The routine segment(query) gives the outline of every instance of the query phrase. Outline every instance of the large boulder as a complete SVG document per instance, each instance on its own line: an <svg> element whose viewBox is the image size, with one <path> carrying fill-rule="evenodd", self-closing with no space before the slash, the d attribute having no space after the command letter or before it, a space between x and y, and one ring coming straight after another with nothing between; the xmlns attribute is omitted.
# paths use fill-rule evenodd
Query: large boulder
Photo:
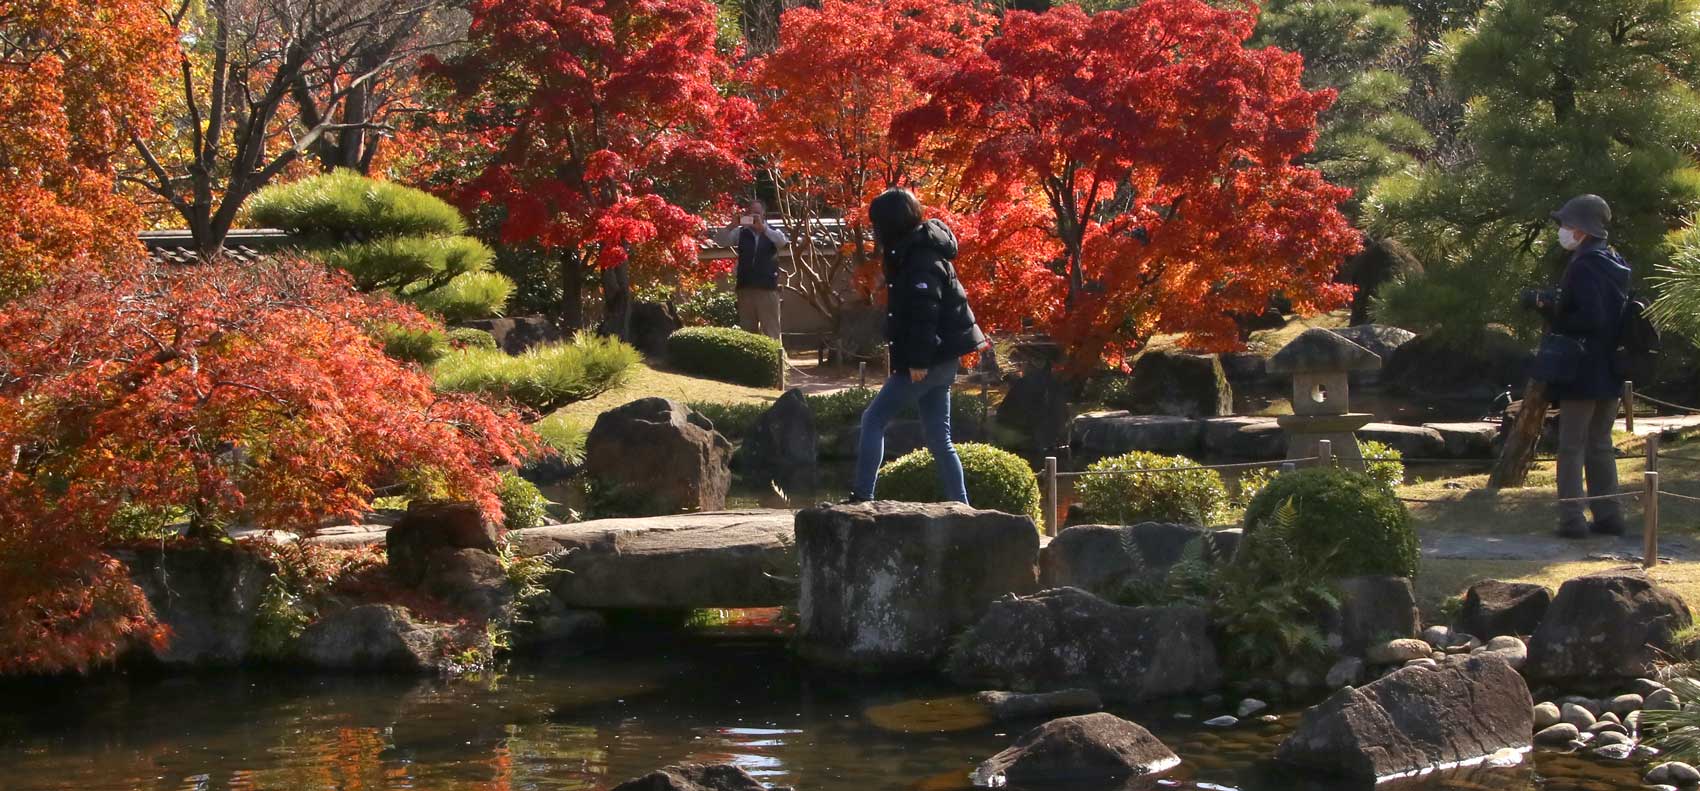
<svg viewBox="0 0 1700 791"><path fill-rule="evenodd" d="M418 586L424 582L432 555L441 550L473 549L492 554L497 552L497 525L485 518L476 504L462 501L436 501L414 500L397 524L389 529L385 535L387 560L391 576L405 586Z"/></svg>
<svg viewBox="0 0 1700 791"><path fill-rule="evenodd" d="M677 401L652 397L633 401L599 415L585 443L585 470L596 483L598 499L609 508L635 515L670 514L685 511L714 511L724 508L731 477L729 462L733 446L713 428L712 423Z"/></svg>
<svg viewBox="0 0 1700 791"><path fill-rule="evenodd" d="M791 513L784 511L748 510L729 512L683 514L655 517L594 520L513 531L509 537L519 555L550 557L554 571L543 581L563 607L580 609L686 610L704 608L774 607L795 602L797 565Z"/></svg>
<svg viewBox="0 0 1700 791"><path fill-rule="evenodd" d="M1076 587L1103 596L1115 596L1131 584L1160 584L1174 565L1190 558L1211 563L1223 554L1213 540L1214 532L1200 527L1162 523L1143 523L1131 526L1078 525L1064 529L1041 552L1040 588Z"/></svg>
<svg viewBox="0 0 1700 791"><path fill-rule="evenodd" d="M1462 399L1482 404L1515 387L1520 386L1524 378L1524 363L1530 352L1528 347L1503 331L1489 329L1480 340L1469 344L1449 343L1437 336L1420 336L1400 346L1384 364L1381 381L1392 388L1413 396L1435 399Z"/></svg>
<svg viewBox="0 0 1700 791"><path fill-rule="evenodd" d="M683 764L669 766L638 778L626 781L614 787L613 791L789 791L789 789L776 787L771 790L743 769L732 764Z"/></svg>
<svg viewBox="0 0 1700 791"><path fill-rule="evenodd" d="M1347 655L1362 655L1371 645L1392 639L1416 637L1420 628L1420 614L1410 580L1402 577L1384 576L1361 576L1338 580L1340 606L1334 618L1329 617L1326 630L1330 644Z"/></svg>
<svg viewBox="0 0 1700 791"><path fill-rule="evenodd" d="M1085 413L1070 421L1069 436L1070 447L1076 459L1091 460L1119 455L1133 451L1146 451L1171 455L1192 455L1198 453L1204 422L1192 418L1162 415L1136 415L1123 411Z"/></svg>
<svg viewBox="0 0 1700 791"><path fill-rule="evenodd" d="M1502 426L1497 422L1475 421L1471 422L1447 422L1425 423L1423 427L1437 432L1442 438L1445 455L1452 458L1486 459L1495 456L1495 444Z"/></svg>
<svg viewBox="0 0 1700 791"><path fill-rule="evenodd" d="M434 672L443 666L455 640L453 627L415 622L404 608L385 604L367 604L333 612L307 627L297 643L298 653L310 663L326 669L343 670L414 672ZM469 633L464 639L478 639Z"/></svg>
<svg viewBox="0 0 1700 791"><path fill-rule="evenodd" d="M1420 261L1397 240L1365 236L1363 249L1343 263L1336 277L1336 281L1356 286L1351 309L1351 323L1355 325L1368 322L1371 302L1383 284L1395 278L1422 275L1424 268Z"/></svg>
<svg viewBox="0 0 1700 791"><path fill-rule="evenodd" d="M1661 656L1674 654L1677 647L1673 635L1693 623L1689 609L1681 597L1637 570L1610 570L1565 581L1530 641L1528 663L1523 670L1534 680L1634 678L1649 674Z"/></svg>
<svg viewBox="0 0 1700 791"><path fill-rule="evenodd" d="M1215 355L1198 355L1166 350L1152 350L1144 353L1135 363L1129 375L1127 392L1115 405L1137 413L1181 416L1194 418L1233 415L1233 393L1220 361Z"/></svg>
<svg viewBox="0 0 1700 791"><path fill-rule="evenodd" d="M997 408L994 417L997 426L1016 435L1022 447L1036 451L1050 450L1063 440L1071 415L1069 404L1072 388L1066 380L1056 373L1048 361L1030 361L1019 376L1010 381L1006 395Z"/></svg>
<svg viewBox="0 0 1700 791"><path fill-rule="evenodd" d="M514 603L516 592L498 556L479 549L442 549L431 553L421 586L424 591L457 609L488 621L506 619L508 608Z"/></svg>
<svg viewBox="0 0 1700 791"><path fill-rule="evenodd" d="M1409 666L1359 688L1343 688L1305 713L1299 725L1277 750L1277 760L1293 765L1366 781L1474 761L1506 749L1521 750L1532 746L1533 702L1524 679L1499 656L1484 654L1450 658L1434 667Z"/></svg>
<svg viewBox="0 0 1700 791"><path fill-rule="evenodd" d="M636 348L646 355L654 357L665 357L668 337L682 326L675 310L669 304L641 301L632 303L630 314L629 336L627 340Z"/></svg>
<svg viewBox="0 0 1700 791"><path fill-rule="evenodd" d="M1394 326L1374 324L1360 324L1331 331L1379 356L1384 362L1390 358L1395 350L1417 337L1415 333Z"/></svg>
<svg viewBox="0 0 1700 791"><path fill-rule="evenodd" d="M799 652L812 662L859 671L909 670L928 666L946 653L955 634L978 620L994 600L1009 593L1031 593L1037 585L1038 533L1029 517L975 509L959 503L926 504L879 502L808 509L797 513L795 527L800 568L800 621L797 634Z"/></svg>
<svg viewBox="0 0 1700 791"><path fill-rule="evenodd" d="M492 335L498 348L509 355L518 355L535 346L562 341L566 338L551 321L541 316L526 316L463 321L460 326L484 330Z"/></svg>
<svg viewBox="0 0 1700 791"><path fill-rule="evenodd" d="M1108 699L1133 702L1215 690L1222 680L1218 657L1210 639L1208 617L1202 609L1188 606L1152 607L1121 607L1077 588L1059 588L1024 597L1008 597L993 604L979 622L958 640L949 657L948 672L959 684L1027 691L1051 691L1075 688L1093 689Z"/></svg>
<svg viewBox="0 0 1700 791"><path fill-rule="evenodd" d="M1542 584L1485 580L1470 587L1467 591L1457 618L1457 625L1462 632L1486 638L1504 635L1530 636L1538 629L1552 601L1552 592Z"/></svg>
<svg viewBox="0 0 1700 791"><path fill-rule="evenodd" d="M114 553L127 568L132 581L143 592L160 623L170 629L169 639L161 646L137 645L132 653L169 665L234 665L248 656L261 598L277 566L257 553L237 547L146 547Z"/></svg>
<svg viewBox="0 0 1700 791"><path fill-rule="evenodd" d="M1244 460L1267 460L1283 458L1286 452L1286 434L1275 418L1259 417L1222 417L1202 420L1202 450L1205 457Z"/></svg>
<svg viewBox="0 0 1700 791"><path fill-rule="evenodd" d="M1411 426L1388 423L1371 423L1358 430L1357 435L1360 440L1380 442L1408 457L1419 458L1435 458L1446 454L1446 440L1439 431L1423 426Z"/></svg>
<svg viewBox="0 0 1700 791"><path fill-rule="evenodd" d="M819 438L812 411L800 390L792 389L784 393L757 419L738 450L736 460L741 474L758 481L774 481L787 490L813 489L817 474Z"/></svg>
<svg viewBox="0 0 1700 791"><path fill-rule="evenodd" d="M1052 720L1027 732L1013 745L983 762L974 774L975 784L985 786L1022 786L1101 782L1153 776L1168 771L1181 763L1179 757L1141 725L1106 713L1094 713Z"/></svg>

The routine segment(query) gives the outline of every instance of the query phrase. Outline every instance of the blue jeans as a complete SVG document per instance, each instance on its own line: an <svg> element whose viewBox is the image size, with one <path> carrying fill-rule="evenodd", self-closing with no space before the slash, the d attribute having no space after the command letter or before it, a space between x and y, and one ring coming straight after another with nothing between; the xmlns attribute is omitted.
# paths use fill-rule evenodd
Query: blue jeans
<svg viewBox="0 0 1700 791"><path fill-rule="evenodd" d="M891 374L861 417L858 451L852 495L864 499L873 499L878 472L884 458L884 431L899 411L911 404L918 405L927 446L933 455L940 482L940 489L946 501L968 503L962 465L950 437L950 392L959 365L955 358L931 367L922 382L913 382L907 371Z"/></svg>

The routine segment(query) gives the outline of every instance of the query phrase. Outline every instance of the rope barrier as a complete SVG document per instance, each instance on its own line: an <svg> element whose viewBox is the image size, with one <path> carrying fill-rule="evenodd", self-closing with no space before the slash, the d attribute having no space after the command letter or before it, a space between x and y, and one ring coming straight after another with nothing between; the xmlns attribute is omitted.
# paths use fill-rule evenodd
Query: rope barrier
<svg viewBox="0 0 1700 791"><path fill-rule="evenodd" d="M1658 493L1662 496L1666 496L1686 501L1700 502L1700 497L1691 496L1663 490Z"/></svg>
<svg viewBox="0 0 1700 791"><path fill-rule="evenodd" d="M1645 401L1662 406L1691 414L1700 414L1700 408L1689 407L1653 398L1641 392L1636 392L1634 397L1638 400Z"/></svg>
<svg viewBox="0 0 1700 791"><path fill-rule="evenodd" d="M1320 461L1320 457L1306 457L1306 458L1214 465L1204 465L1184 467L1139 469L1056 472L1056 478L1070 478L1109 475L1155 474L1205 470L1231 470L1282 466L1288 464L1299 464Z"/></svg>
<svg viewBox="0 0 1700 791"><path fill-rule="evenodd" d="M1589 502L1606 500L1629 499L1638 499L1642 496L1640 492L1621 492L1615 494L1599 495L1583 497L1563 498L1557 498L1554 502L1563 503Z"/></svg>
<svg viewBox="0 0 1700 791"><path fill-rule="evenodd" d="M1700 457L1694 457L1675 454L1659 453L1657 458L1661 460L1674 460L1695 463L1700 463Z"/></svg>

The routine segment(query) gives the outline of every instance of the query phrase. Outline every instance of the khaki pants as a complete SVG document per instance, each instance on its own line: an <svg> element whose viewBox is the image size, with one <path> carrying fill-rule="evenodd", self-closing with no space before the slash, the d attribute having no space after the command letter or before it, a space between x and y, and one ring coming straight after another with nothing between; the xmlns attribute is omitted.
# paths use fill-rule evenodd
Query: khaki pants
<svg viewBox="0 0 1700 791"><path fill-rule="evenodd" d="M746 288L737 288L736 293L740 327L745 331L766 335L776 340L780 340L780 297L778 289Z"/></svg>

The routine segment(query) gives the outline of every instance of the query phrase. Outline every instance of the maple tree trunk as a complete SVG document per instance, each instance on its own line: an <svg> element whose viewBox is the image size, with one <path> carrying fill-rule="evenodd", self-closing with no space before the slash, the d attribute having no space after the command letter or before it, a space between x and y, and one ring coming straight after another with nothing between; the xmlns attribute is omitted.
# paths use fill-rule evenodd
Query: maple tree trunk
<svg viewBox="0 0 1700 791"><path fill-rule="evenodd" d="M1502 452L1490 475L1489 484L1490 488L1515 488L1524 486L1533 461L1534 453L1545 424L1549 401L1546 383L1531 379L1527 384L1516 420L1506 438Z"/></svg>
<svg viewBox="0 0 1700 791"><path fill-rule="evenodd" d="M631 337L631 295L628 263L623 263L617 266L602 270L602 282L604 309L603 329L604 333L629 341Z"/></svg>
<svg viewBox="0 0 1700 791"><path fill-rule="evenodd" d="M559 263L561 283L561 301L557 313L557 322L562 330L570 334L583 326L583 284L584 276L577 253L564 252Z"/></svg>

